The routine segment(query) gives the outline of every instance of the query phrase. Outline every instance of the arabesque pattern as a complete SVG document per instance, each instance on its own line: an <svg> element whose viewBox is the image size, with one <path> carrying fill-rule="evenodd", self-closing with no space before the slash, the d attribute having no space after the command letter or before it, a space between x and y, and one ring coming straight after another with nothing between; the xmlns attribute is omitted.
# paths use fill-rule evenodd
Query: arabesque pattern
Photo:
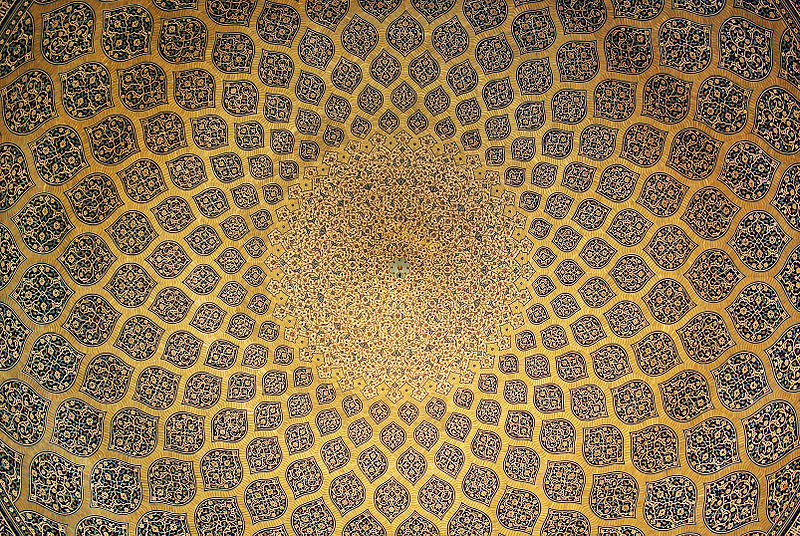
<svg viewBox="0 0 800 536"><path fill-rule="evenodd" d="M589 536L781 535L800 499L800 37L795 0L136 0L0 0L0 536L481 536L521 534Z"/></svg>

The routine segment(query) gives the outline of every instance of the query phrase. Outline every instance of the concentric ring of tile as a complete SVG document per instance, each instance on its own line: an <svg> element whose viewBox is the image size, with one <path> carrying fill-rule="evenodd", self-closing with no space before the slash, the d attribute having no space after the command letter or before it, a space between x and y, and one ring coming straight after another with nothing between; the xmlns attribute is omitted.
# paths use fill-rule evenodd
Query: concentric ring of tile
<svg viewBox="0 0 800 536"><path fill-rule="evenodd" d="M351 0L160 0L149 2L59 0L0 4L0 523L1 533L29 536L234 536L567 534L581 536L726 534L755 536L790 525L800 502L800 396L800 41L794 3L769 0L518 0Z"/></svg>

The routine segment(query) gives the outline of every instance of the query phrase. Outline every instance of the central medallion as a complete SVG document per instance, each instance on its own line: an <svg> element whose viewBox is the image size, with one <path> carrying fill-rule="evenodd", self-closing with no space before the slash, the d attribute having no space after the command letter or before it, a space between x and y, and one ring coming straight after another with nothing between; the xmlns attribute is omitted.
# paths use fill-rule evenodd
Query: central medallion
<svg viewBox="0 0 800 536"><path fill-rule="evenodd" d="M514 259L532 246L524 236L524 217L520 218L510 201L494 195L500 192L498 174L482 172L460 155L426 140L373 138L371 147L355 145L307 182L305 190L297 189L297 202L277 240L282 245L282 287L287 296L286 312L296 318L296 332L306 346L304 355L318 357L321 371L335 371L345 385L360 386L368 396L383 388L397 396L403 388L420 396L431 390L447 390L453 381L471 379L471 362L487 363L487 346L509 347L502 342L501 326L522 324L521 309L513 304L522 298L514 283L524 271Z"/></svg>
<svg viewBox="0 0 800 536"><path fill-rule="evenodd" d="M395 258L390 264L390 270L392 274L399 278L405 277L408 273L410 268L408 262L405 258Z"/></svg>

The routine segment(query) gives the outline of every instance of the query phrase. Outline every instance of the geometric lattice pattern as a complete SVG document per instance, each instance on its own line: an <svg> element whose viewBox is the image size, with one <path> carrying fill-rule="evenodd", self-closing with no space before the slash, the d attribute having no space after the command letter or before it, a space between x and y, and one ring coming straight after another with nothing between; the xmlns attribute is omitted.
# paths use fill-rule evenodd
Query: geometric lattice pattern
<svg viewBox="0 0 800 536"><path fill-rule="evenodd" d="M0 536L481 536L522 534L592 536L787 534L800 512L800 11L793 0L141 0L0 1Z"/></svg>

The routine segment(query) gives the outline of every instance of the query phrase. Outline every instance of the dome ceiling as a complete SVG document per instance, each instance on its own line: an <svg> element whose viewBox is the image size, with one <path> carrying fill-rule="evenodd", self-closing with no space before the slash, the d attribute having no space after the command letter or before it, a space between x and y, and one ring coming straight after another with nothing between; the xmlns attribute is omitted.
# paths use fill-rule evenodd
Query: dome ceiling
<svg viewBox="0 0 800 536"><path fill-rule="evenodd" d="M384 0L145 0L136 3L94 0L0 2L0 533L21 536L479 536L523 534L593 536L785 535L800 509L800 115L800 11L793 0Z"/></svg>

